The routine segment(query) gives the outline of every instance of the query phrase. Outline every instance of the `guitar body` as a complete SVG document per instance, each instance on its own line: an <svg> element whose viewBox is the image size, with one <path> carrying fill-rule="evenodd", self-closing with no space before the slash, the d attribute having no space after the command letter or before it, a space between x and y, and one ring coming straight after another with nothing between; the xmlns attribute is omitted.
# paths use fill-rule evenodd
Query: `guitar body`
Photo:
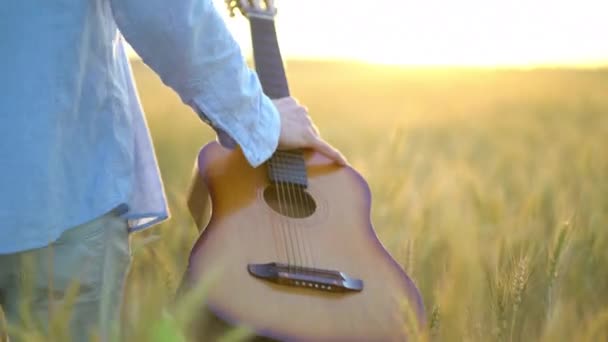
<svg viewBox="0 0 608 342"><path fill-rule="evenodd" d="M424 310L421 298L413 283L380 243L370 221L371 196L367 183L353 168L336 164L319 154L308 150L277 151L261 166L252 169L239 149L229 150L214 142L205 146L198 155L188 205L197 225L203 232L191 251L184 287L208 286L204 304L213 315L229 325L246 327L258 336L287 341L395 341L414 340L424 328ZM290 96L274 24L275 9L271 0L262 5L260 0L226 0L230 11L239 10L250 20L256 69L265 94L274 100ZM205 330L200 339L209 341ZM208 223L206 218L210 208L212 213Z"/></svg>
<svg viewBox="0 0 608 342"><path fill-rule="evenodd" d="M240 150L229 150L214 142L205 146L198 155L189 201L190 210L200 228L204 228L208 194L211 200L212 213L209 222L192 250L185 280L190 286L206 281L211 283L206 298L206 306L215 315L231 325L248 327L258 335L280 340L315 341L402 341L424 328L424 311L421 298L415 286L378 240L370 221L370 190L363 178L352 168L339 166L317 153L310 151L303 152L308 179L308 187L298 193L294 187L274 186L268 179L268 165L263 165L255 169L248 165ZM282 268L283 282L254 276L248 266L269 263L299 265L294 268ZM332 282L339 283L334 275L328 276L326 271L339 271L346 276L363 281L361 290L329 290ZM300 279L299 286L284 281L291 276Z"/></svg>

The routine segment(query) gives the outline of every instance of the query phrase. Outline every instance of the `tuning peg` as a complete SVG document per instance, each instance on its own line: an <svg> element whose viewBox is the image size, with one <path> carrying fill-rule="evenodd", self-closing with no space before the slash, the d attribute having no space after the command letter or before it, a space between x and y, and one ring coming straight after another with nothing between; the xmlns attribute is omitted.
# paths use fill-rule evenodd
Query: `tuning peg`
<svg viewBox="0 0 608 342"><path fill-rule="evenodd" d="M235 15L234 11L236 6L236 2L233 0L225 0L225 1L227 8L230 17L234 17Z"/></svg>

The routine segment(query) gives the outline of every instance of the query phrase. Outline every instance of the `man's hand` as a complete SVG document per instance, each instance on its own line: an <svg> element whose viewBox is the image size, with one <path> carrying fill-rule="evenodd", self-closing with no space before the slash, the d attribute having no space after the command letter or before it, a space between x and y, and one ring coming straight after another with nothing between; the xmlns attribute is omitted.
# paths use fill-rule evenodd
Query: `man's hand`
<svg viewBox="0 0 608 342"><path fill-rule="evenodd" d="M321 138L318 130L308 114L307 108L298 103L296 99L292 97L286 97L280 99L272 100L277 109L280 114L281 126L278 149L283 150L305 148L311 148L323 154L341 165L347 165L346 158L336 149Z"/></svg>

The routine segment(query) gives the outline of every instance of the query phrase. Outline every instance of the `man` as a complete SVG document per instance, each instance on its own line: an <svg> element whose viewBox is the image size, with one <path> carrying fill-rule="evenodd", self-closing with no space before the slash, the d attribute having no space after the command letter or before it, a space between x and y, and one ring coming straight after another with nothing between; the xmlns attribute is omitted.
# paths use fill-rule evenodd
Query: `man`
<svg viewBox="0 0 608 342"><path fill-rule="evenodd" d="M238 144L251 166L258 167L278 148L314 148L340 163L345 164L344 156L320 138L305 109L293 97L272 101L263 94L257 77L246 65L239 48L210 0L22 0L2 2L0 9L0 304L9 322L29 329L38 325L45 328L71 298L68 294L75 278L79 284L72 310L70 333L75 340L86 340L96 328L105 339L117 317L121 291L130 259L128 233L152 226L169 217L149 134L134 86L122 40L124 36L142 58L200 117L217 131L221 142L228 147ZM35 320L26 320L19 308L23 303Z"/></svg>

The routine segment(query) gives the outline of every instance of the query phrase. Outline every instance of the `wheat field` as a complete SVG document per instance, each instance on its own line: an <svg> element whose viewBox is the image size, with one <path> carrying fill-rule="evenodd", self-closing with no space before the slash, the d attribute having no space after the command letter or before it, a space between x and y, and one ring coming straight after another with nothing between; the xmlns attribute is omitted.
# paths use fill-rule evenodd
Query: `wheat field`
<svg viewBox="0 0 608 342"><path fill-rule="evenodd" d="M429 322L428 338L437 341L608 341L608 129L608 70L574 70L410 69L342 62L287 61L287 69L292 94L307 106L325 138L340 149L368 182L372 190L372 220L380 240L414 280L423 296ZM186 210L185 197L196 152L215 136L144 64L134 63L134 70L152 133L171 208L173 218L159 227L133 237L134 261L127 288L125 333L132 340L180 341L182 322L168 311L186 265L187 255L198 234Z"/></svg>
<svg viewBox="0 0 608 342"><path fill-rule="evenodd" d="M427 312L428 332L421 339L435 341L608 341L608 70L579 70L411 69L344 62L286 61L292 94L308 107L323 136L342 151L353 166L367 179L372 191L372 220L380 240L416 283L422 294ZM189 254L199 234L186 208L186 195L196 153L215 136L144 64L132 63L154 142L173 217L168 222L132 236L133 262L125 290L122 335L128 341L184 341L184 327L191 315L191 303L174 301ZM226 334L226 340L245 340L242 330ZM42 342L53 338L37 335Z"/></svg>
<svg viewBox="0 0 608 342"><path fill-rule="evenodd" d="M409 69L352 63L287 61L287 69L292 94L307 106L325 138L339 148L368 182L372 190L372 220L381 241L415 281L423 295L428 321L428 338L437 341L608 341L608 178L608 70L575 70ZM125 333L132 339L167 341L181 340L181 321L167 312L185 267L188 251L198 235L185 207L185 195L195 155L200 147L215 136L145 65L135 63L134 68L144 107L147 113L172 210L172 220L133 239L135 258L127 289Z"/></svg>

